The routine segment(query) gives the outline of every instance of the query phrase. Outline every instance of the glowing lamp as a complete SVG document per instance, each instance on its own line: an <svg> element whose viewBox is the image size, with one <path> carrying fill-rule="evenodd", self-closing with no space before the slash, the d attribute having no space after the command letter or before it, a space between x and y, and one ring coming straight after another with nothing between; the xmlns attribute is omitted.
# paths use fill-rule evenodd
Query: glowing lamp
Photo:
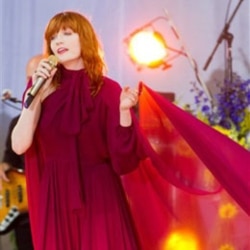
<svg viewBox="0 0 250 250"><path fill-rule="evenodd" d="M166 9L165 10L166 17L160 16L155 18L138 29L129 35L129 37L124 39L127 46L127 51L129 56L131 60L137 67L137 69L145 68L146 67L155 69L161 66L164 70L172 66L169 62L179 56L185 56L188 60L193 70L198 81L204 89L205 93L206 93L209 100L211 100L210 94L205 84L201 79L199 75L197 64L196 62L186 50L182 43L181 38L177 30ZM181 44L181 49L176 49L168 45L163 37L160 33L155 30L153 24L160 20L163 20L168 22L170 30L171 30L174 36Z"/></svg>
<svg viewBox="0 0 250 250"><path fill-rule="evenodd" d="M130 39L128 43L128 53L131 59L137 64L153 68L157 67L163 64L168 54L167 47L167 46L164 39L160 33L152 30L141 30L141 31L134 33L136 34L131 35Z"/></svg>
<svg viewBox="0 0 250 250"><path fill-rule="evenodd" d="M169 236L164 243L162 250L197 250L199 249L197 239L194 234L191 233L186 231L176 231L169 235Z"/></svg>

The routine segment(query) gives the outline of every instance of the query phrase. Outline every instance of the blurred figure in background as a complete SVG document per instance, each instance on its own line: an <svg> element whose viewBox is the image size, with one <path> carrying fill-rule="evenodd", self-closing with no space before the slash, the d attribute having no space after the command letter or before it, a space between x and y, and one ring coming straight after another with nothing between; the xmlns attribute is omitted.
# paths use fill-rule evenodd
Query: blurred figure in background
<svg viewBox="0 0 250 250"><path fill-rule="evenodd" d="M7 176L6 172L11 169L15 168L24 170L24 162L23 155L18 155L12 150L11 141L11 136L12 130L16 124L19 118L19 114L18 116L14 117L10 123L9 129L6 140L6 145L3 158L0 164L0 191L2 188L3 181L9 182L10 181ZM15 238L16 245L18 250L33 250L33 247L28 213L24 213L19 215L13 223ZM30 58L26 66L26 81L29 81L37 66L39 62L43 57L43 56L39 54L34 56Z"/></svg>

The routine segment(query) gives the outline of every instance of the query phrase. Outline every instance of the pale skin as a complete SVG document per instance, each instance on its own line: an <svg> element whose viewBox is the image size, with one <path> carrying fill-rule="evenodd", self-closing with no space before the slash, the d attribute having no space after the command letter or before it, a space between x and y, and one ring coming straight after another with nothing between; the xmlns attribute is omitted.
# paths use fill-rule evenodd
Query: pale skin
<svg viewBox="0 0 250 250"><path fill-rule="evenodd" d="M47 59L42 59L32 77L33 82L35 82L38 76L47 79L46 83L41 88L31 104L28 108L24 108L19 119L19 120L12 133L12 146L14 151L18 154L22 154L31 146L36 128L39 120L41 109L41 105L44 99L50 95L51 93L55 91L51 84L52 79L57 69L55 67L52 71ZM70 28L66 29L61 29L58 33L54 35L51 41L50 46L54 54L58 59L59 63L63 65L66 69L73 70L84 69L83 61L81 57L81 50L79 36L78 34L73 32ZM120 97L120 125L124 127L131 126L132 120L130 109L138 103L138 88L123 87Z"/></svg>
<svg viewBox="0 0 250 250"><path fill-rule="evenodd" d="M32 76L34 72L37 67L38 64L43 57L42 55L36 55L29 59L29 60L26 66L26 77L27 83ZM14 167L19 167L17 166L11 166L9 163L5 162L0 162L0 192L2 189L2 181L10 182L6 174L7 173L5 172Z"/></svg>

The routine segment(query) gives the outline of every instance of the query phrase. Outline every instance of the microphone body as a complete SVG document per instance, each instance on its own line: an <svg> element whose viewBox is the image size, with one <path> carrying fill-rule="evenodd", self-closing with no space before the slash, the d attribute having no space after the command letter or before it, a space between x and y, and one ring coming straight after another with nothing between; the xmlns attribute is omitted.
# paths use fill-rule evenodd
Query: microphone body
<svg viewBox="0 0 250 250"><path fill-rule="evenodd" d="M28 93L27 99L25 100L24 105L25 108L28 108L32 102L36 95L39 91L43 85L46 81L48 79L44 79L43 77L38 77L36 81L33 85ZM57 59L54 55L50 55L48 58L48 62L51 66L52 67L51 70L55 68L57 64Z"/></svg>
<svg viewBox="0 0 250 250"><path fill-rule="evenodd" d="M29 107L36 95L39 91L42 86L46 81L47 80L41 77L39 77L36 81L34 85L32 87L28 94L26 101L25 99L24 107L27 108Z"/></svg>

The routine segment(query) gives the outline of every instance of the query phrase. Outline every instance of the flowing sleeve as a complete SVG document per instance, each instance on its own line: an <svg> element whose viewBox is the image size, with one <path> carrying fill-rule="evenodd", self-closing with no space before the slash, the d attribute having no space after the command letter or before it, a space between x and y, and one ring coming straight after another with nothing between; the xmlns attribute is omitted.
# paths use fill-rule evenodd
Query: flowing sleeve
<svg viewBox="0 0 250 250"><path fill-rule="evenodd" d="M139 124L151 147L147 147L147 153L148 157L140 161L137 168L132 172L122 176L123 185L127 195L132 213L143 249L147 250L156 249L171 249L167 247L175 237L178 243L178 234L185 238L185 232L195 232L195 236L201 245L199 249L205 249L205 244L210 244L207 234L209 228L205 223L207 217L209 221L218 221L217 212L214 208L214 199L220 195L224 187L246 213L250 215L249 190L249 153L231 140L200 121L187 112L182 110L143 84L139 105ZM202 214L203 208L206 214Z"/></svg>
<svg viewBox="0 0 250 250"><path fill-rule="evenodd" d="M173 184L186 184L186 189L184 186L185 191L200 190L216 191L219 184L228 192L247 214L250 214L250 204L249 200L250 186L250 170L249 166L250 158L250 152L229 138L199 120L192 115L171 103L144 85L143 92L140 101L141 106L140 111L140 121L145 133L149 139L157 155L155 164L162 176ZM166 172L174 174L171 176ZM208 172L213 174L208 176ZM166 163L164 168L163 162Z"/></svg>
<svg viewBox="0 0 250 250"><path fill-rule="evenodd" d="M109 88L109 97L106 101L106 120L107 142L108 147L110 156L114 170L120 175L122 175L132 171L137 167L141 159L143 159L146 157L145 144L145 139L142 135L139 126L134 110L130 110L132 118L132 122L131 126L127 127L121 127L119 120L120 115L119 110L119 106L121 89L119 85L115 83L106 82L106 84L112 84L112 87Z"/></svg>

